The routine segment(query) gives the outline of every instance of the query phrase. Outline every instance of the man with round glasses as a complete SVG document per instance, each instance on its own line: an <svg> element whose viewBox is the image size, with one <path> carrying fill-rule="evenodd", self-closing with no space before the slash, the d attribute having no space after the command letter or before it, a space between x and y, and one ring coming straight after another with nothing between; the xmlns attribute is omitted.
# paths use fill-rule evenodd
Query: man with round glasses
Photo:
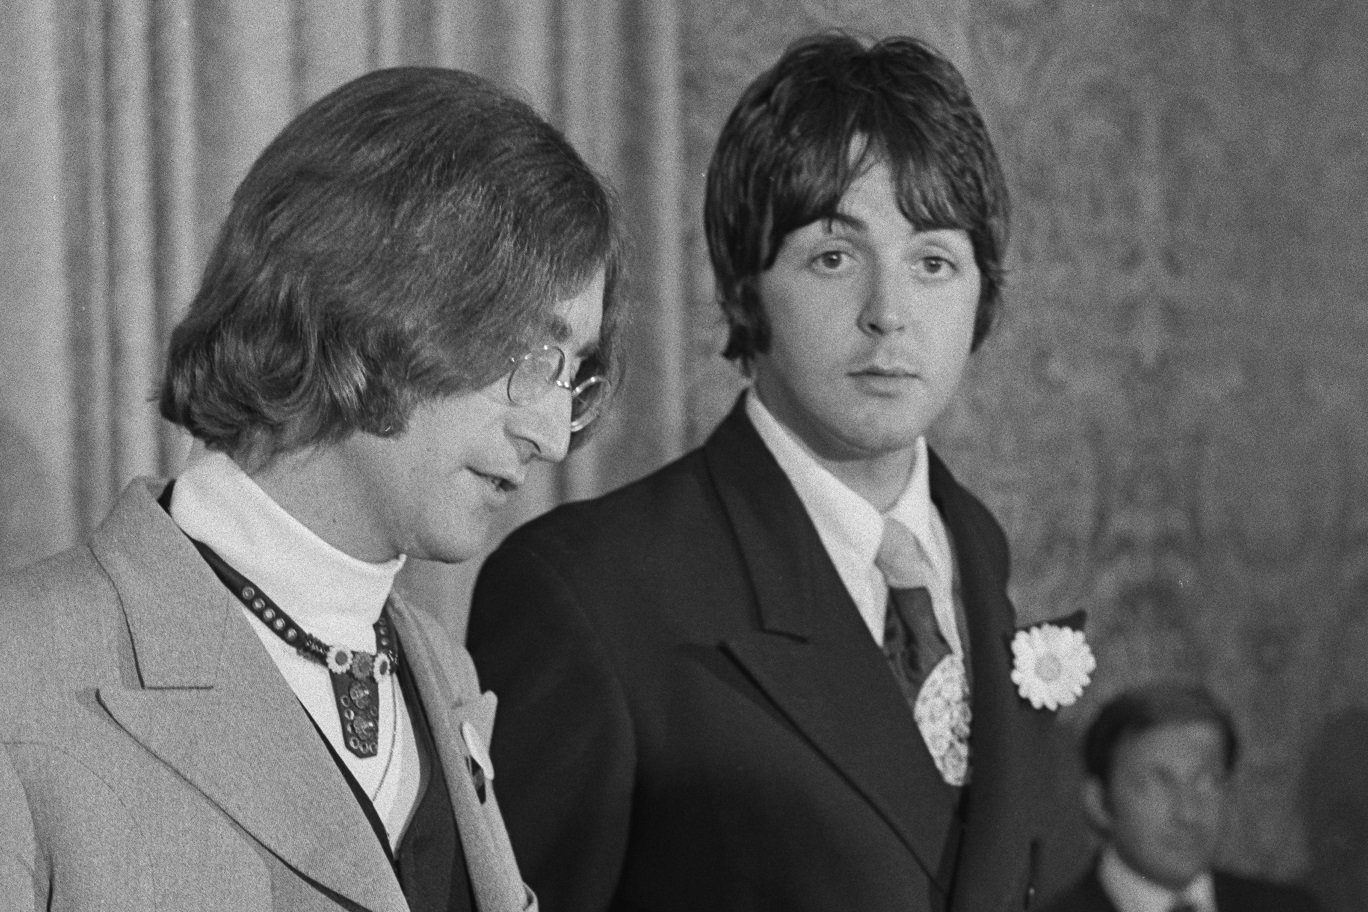
<svg viewBox="0 0 1368 912"><path fill-rule="evenodd" d="M801 39L747 88L722 130L707 176L704 222L729 336L724 356L740 362L751 388L703 446L640 481L596 500L563 506L515 531L485 562L475 589L467 641L485 683L501 696L495 747L510 835L525 875L548 907L575 911L1004 912L1030 907L1040 871L1054 714L1027 701L1012 679L1015 614L1007 593L1008 554L1003 529L926 445L925 432L955 394L972 351L985 340L999 305L1007 231L1007 189L985 126L956 67L922 42L895 36L869 45L837 33Z"/></svg>
<svg viewBox="0 0 1368 912"><path fill-rule="evenodd" d="M480 910L506 912L536 907L507 843L487 748L494 722L494 697L480 690L471 660L438 623L396 597L392 582L408 557L454 563L481 552L491 521L538 463L557 462L602 408L614 374L620 244L610 193L562 136L525 105L471 74L432 67L376 71L343 86L304 111L268 146L238 189L194 300L171 336L160 396L160 414L196 438L189 465L174 481L135 479L88 543L0 580L7 653L0 681L0 891L11 908Z"/></svg>

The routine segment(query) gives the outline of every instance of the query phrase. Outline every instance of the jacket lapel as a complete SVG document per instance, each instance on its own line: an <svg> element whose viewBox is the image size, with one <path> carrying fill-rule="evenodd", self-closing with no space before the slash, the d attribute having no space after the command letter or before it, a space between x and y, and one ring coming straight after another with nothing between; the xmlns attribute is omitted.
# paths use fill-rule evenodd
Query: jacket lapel
<svg viewBox="0 0 1368 912"><path fill-rule="evenodd" d="M113 683L99 688L98 699L122 728L232 818L255 839L299 873L369 909L396 912L408 909L397 880L368 822L308 718L229 594L154 500L144 482L134 482L104 525L93 535L91 547L123 601L136 665L137 683Z"/></svg>
<svg viewBox="0 0 1368 912"><path fill-rule="evenodd" d="M480 693L472 665L464 682L458 680L453 662L457 649L445 636L438 640L425 634L425 627L436 622L418 617L418 612L396 597L392 612L403 650L427 714L447 785L477 905L487 912L525 909L528 900L491 788L486 787L482 796L477 789L475 778L477 769L491 781L494 775L487 750L492 738L497 699L492 692Z"/></svg>
<svg viewBox="0 0 1368 912"><path fill-rule="evenodd" d="M1046 761L1048 713L1024 710L1011 679L1012 657L1010 644L1015 628L1015 612L1006 595L1006 554L1001 532L983 506L970 498L935 455L931 455L932 498L946 522L954 547L969 636L969 655L972 680L970 753L972 765L968 819L956 877L953 909L1021 909L1025 903L1023 866L1036 860L1020 854L1038 820L1035 814L1026 812L1032 796L1040 790L1039 764ZM1020 897L1011 895L1016 888L1024 891Z"/></svg>
<svg viewBox="0 0 1368 912"><path fill-rule="evenodd" d="M704 446L709 468L751 577L759 615L759 630L728 640L723 646L813 746L891 826L932 881L936 879L949 821L949 802L910 711L824 549L798 496L738 405Z"/></svg>

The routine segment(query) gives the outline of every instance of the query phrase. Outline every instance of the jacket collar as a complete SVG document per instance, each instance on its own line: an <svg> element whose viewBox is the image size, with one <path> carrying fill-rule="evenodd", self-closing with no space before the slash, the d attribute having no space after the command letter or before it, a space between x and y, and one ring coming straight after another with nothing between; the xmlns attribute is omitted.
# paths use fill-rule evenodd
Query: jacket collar
<svg viewBox="0 0 1368 912"><path fill-rule="evenodd" d="M705 458L751 576L761 632L725 644L813 745L891 825L930 877L947 893L952 887L941 878L940 859L949 822L947 794L904 699L887 672L883 655L861 622L793 488L737 405L704 446ZM1029 839L1036 815L1021 812L1040 788L1039 770L1048 760L1049 713L1025 710L1010 679L1014 612L1006 594L1007 549L1001 530L986 509L958 484L934 451L928 451L932 500L944 518L955 552L968 631L967 657L973 679L971 753L973 766L968 815L955 882L953 908L1005 908L1014 901L1023 866L1035 863L1035 849L1027 849L1030 859L1018 856Z"/></svg>
<svg viewBox="0 0 1368 912"><path fill-rule="evenodd" d="M98 699L127 733L182 776L284 862L310 878L370 909L398 912L407 908L398 882L365 816L300 706L228 593L154 499L157 489L136 481L92 538L91 549L118 591L125 611L140 687L100 686Z"/></svg>
<svg viewBox="0 0 1368 912"><path fill-rule="evenodd" d="M140 479L126 490L108 519L92 536L91 549L117 590L125 613L137 675L133 683L100 686L97 697L122 728L236 821L246 832L300 873L368 909L395 912L408 909L398 881L370 825L299 702L291 692L231 596L155 500L163 484ZM469 754L463 722L487 739L493 724L493 697L477 699L472 670L469 681L454 681L409 607L398 605L393 616L422 700L428 709L480 909L523 908L523 892L492 803L486 806L475 794L465 759Z"/></svg>
<svg viewBox="0 0 1368 912"><path fill-rule="evenodd" d="M933 882L937 882L954 797L937 773L912 716L876 645L844 588L794 490L738 405L704 446L705 459L750 575L759 623L757 632L728 640L723 648L740 663L811 744L892 827Z"/></svg>

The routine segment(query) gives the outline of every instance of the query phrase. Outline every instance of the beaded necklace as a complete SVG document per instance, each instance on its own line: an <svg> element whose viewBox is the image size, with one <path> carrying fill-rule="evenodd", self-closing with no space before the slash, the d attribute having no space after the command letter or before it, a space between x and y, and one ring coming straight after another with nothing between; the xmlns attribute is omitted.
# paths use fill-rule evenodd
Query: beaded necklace
<svg viewBox="0 0 1368 912"><path fill-rule="evenodd" d="M371 653L328 644L301 628L261 590L228 564L208 545L195 541L195 545L217 576L266 627L305 658L326 667L329 673L345 743L350 752L361 758L375 757L378 751L379 717L379 678L393 675L398 661L398 643L390 628L386 610L382 610L374 625L378 652Z"/></svg>

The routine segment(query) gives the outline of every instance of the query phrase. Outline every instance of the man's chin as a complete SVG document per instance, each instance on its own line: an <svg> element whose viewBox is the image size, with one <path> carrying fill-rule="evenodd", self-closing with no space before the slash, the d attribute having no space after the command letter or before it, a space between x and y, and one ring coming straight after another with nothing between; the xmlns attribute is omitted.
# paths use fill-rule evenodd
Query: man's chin
<svg viewBox="0 0 1368 912"><path fill-rule="evenodd" d="M1118 849L1118 854L1127 867L1151 881L1171 890L1181 890L1208 869L1209 864L1196 860L1207 856L1203 851L1178 852L1175 846L1166 846L1165 854L1152 854L1146 858L1140 858Z"/></svg>
<svg viewBox="0 0 1368 912"><path fill-rule="evenodd" d="M486 553L490 544L488 529L469 529L467 535L427 543L420 551L416 549L409 553L409 558L446 565L462 564L482 556ZM483 533L476 536L476 532Z"/></svg>

